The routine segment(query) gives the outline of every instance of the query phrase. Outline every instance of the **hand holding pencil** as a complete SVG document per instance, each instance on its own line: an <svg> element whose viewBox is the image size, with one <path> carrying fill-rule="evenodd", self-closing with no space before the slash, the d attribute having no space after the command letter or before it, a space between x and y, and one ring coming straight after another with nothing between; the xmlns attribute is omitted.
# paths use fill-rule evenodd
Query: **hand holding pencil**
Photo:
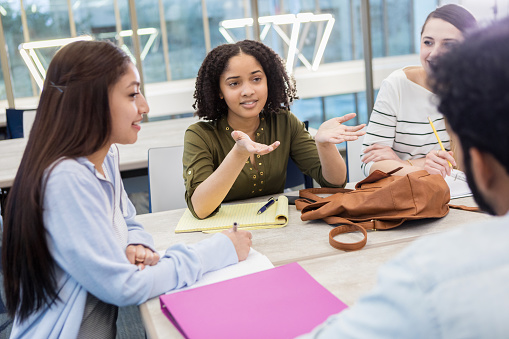
<svg viewBox="0 0 509 339"><path fill-rule="evenodd" d="M446 151L440 139L432 121L430 117L428 117L429 122L434 133L440 146L441 150L434 150L427 154L425 163L424 168L428 173L433 174L439 174L444 177L451 174L452 166L456 166L456 163L452 151Z"/></svg>

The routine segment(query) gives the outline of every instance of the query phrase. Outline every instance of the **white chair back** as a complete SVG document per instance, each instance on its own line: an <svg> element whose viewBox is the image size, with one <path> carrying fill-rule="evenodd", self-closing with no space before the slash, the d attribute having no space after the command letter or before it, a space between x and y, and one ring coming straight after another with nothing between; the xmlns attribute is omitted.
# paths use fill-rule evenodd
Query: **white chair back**
<svg viewBox="0 0 509 339"><path fill-rule="evenodd" d="M357 182L363 180L365 176L361 169L361 159L360 161L361 154L361 150L364 137L363 136L354 141L348 141L346 144L346 152L347 172L347 182Z"/></svg>
<svg viewBox="0 0 509 339"><path fill-rule="evenodd" d="M150 148L148 151L148 167L149 189L149 200L150 212L156 212L187 207L185 199L185 188L183 176L183 167L182 163L183 151L183 146L168 147Z"/></svg>
<svg viewBox="0 0 509 339"><path fill-rule="evenodd" d="M31 129L35 118L36 112L36 110L27 110L23 112L23 132L24 138L28 138Z"/></svg>

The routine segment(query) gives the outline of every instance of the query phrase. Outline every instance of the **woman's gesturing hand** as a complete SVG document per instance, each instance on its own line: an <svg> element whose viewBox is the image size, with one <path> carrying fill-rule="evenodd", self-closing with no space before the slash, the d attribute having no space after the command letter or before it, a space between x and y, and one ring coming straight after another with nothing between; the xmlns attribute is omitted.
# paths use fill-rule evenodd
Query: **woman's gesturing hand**
<svg viewBox="0 0 509 339"><path fill-rule="evenodd" d="M236 143L237 148L241 151L245 152L246 155L257 154L262 155L270 153L274 150L280 145L280 141L276 141L270 145L261 144L251 140L249 136L245 133L241 131L233 131L231 134Z"/></svg>
<svg viewBox="0 0 509 339"><path fill-rule="evenodd" d="M365 124L354 126L347 126L343 124L345 122L355 117L357 113L350 113L340 117L336 117L328 120L321 124L315 136L315 141L319 143L328 143L337 144L341 143L345 141L352 141L357 140L358 137L364 135L366 131L361 131L365 126Z"/></svg>

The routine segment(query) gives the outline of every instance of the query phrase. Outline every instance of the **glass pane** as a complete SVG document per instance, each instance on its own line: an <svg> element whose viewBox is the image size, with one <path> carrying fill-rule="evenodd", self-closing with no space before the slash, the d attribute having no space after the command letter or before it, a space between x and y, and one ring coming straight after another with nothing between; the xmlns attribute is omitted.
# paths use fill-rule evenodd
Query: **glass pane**
<svg viewBox="0 0 509 339"><path fill-rule="evenodd" d="M67 0L54 0L50 1L44 0L26 0L23 2L25 9L30 38L30 41L35 41L62 38L70 37L70 31Z"/></svg>
<svg viewBox="0 0 509 339"><path fill-rule="evenodd" d="M352 14L352 22L353 28L354 44L353 49L354 59L363 59L363 41L361 21L361 0L352 0L352 7L353 5Z"/></svg>
<svg viewBox="0 0 509 339"><path fill-rule="evenodd" d="M30 97L38 94L38 89L35 83L32 85L29 71L18 50L18 46L24 42L19 3L20 2L12 0L13 1L2 1L0 4L3 10L1 10L3 28L8 49L8 53L13 90L15 98L24 97ZM5 86L4 82L2 80L0 91L0 99L6 100ZM2 78L3 80L3 72L0 72Z"/></svg>
<svg viewBox="0 0 509 339"><path fill-rule="evenodd" d="M221 21L226 20L249 18L251 17L251 13L250 0L206 0L211 42L212 48L219 45L227 42L226 38L220 30L220 25ZM232 35L234 41L237 41L245 39L253 39L253 33L252 26L243 26L238 28L226 29L227 33Z"/></svg>
<svg viewBox="0 0 509 339"><path fill-rule="evenodd" d="M385 37L384 15L383 0L370 0L370 9L371 27L372 49L372 54L374 58L386 56L387 50L386 52Z"/></svg>
<svg viewBox="0 0 509 339"><path fill-rule="evenodd" d="M104 1L99 2L95 0L74 0L72 3L73 15L76 27L77 35L91 35L98 40L109 40L113 42L117 42L116 35L116 27L114 6L112 0Z"/></svg>
<svg viewBox="0 0 509 339"><path fill-rule="evenodd" d="M353 33L354 26L353 22L355 18L353 14L353 7L350 0L336 0L332 1L321 1L321 13L331 13L335 19L334 26L326 48L324 54L323 63L325 63L351 60L354 58Z"/></svg>
<svg viewBox="0 0 509 339"><path fill-rule="evenodd" d="M164 14L168 38L169 58L171 76L172 80L195 78L199 68L206 54L205 40L203 27L202 10L202 5L200 0L189 0L185 1L175 0L164 0ZM139 10L139 17L142 15ZM160 17L157 14L156 18ZM161 64L159 66L161 71Z"/></svg>
<svg viewBox="0 0 509 339"><path fill-rule="evenodd" d="M388 0L386 5L387 7L387 30L388 35L386 38L388 41L388 51L387 55L403 55L412 53L413 49L413 37L412 12L411 14L412 7L411 0Z"/></svg>
<svg viewBox="0 0 509 339"><path fill-rule="evenodd" d="M309 127L313 128L318 129L320 125L323 121L323 107L321 97L315 97L317 98L302 99L295 101L291 107L291 111L302 121L309 120Z"/></svg>
<svg viewBox="0 0 509 339"><path fill-rule="evenodd" d="M354 94L345 94L341 95L328 96L324 98L325 106L325 120L327 120L335 117L339 117L352 112L356 112L356 103ZM357 125L357 118L346 122L345 125Z"/></svg>
<svg viewBox="0 0 509 339"><path fill-rule="evenodd" d="M166 68L164 56L164 51L162 41L159 4L159 0L145 0L136 2L136 8L139 31L141 58L143 63L144 83L162 82L168 80L166 74ZM163 8L164 11L164 3Z"/></svg>

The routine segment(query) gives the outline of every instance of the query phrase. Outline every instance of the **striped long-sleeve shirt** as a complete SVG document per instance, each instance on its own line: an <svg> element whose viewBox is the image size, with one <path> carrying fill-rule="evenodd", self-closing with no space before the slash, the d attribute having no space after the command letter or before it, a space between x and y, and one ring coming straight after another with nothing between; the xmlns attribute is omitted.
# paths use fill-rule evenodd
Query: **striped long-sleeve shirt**
<svg viewBox="0 0 509 339"><path fill-rule="evenodd" d="M446 130L444 117L437 109L436 104L437 98L433 93L408 79L402 68L395 71L383 81L377 97L363 143L362 150L374 143L391 147L402 160L424 158L431 150L439 150L440 147L427 118L430 117L446 150L450 150L450 138ZM373 162L366 164L362 163L361 167L365 175L369 175L369 171Z"/></svg>

